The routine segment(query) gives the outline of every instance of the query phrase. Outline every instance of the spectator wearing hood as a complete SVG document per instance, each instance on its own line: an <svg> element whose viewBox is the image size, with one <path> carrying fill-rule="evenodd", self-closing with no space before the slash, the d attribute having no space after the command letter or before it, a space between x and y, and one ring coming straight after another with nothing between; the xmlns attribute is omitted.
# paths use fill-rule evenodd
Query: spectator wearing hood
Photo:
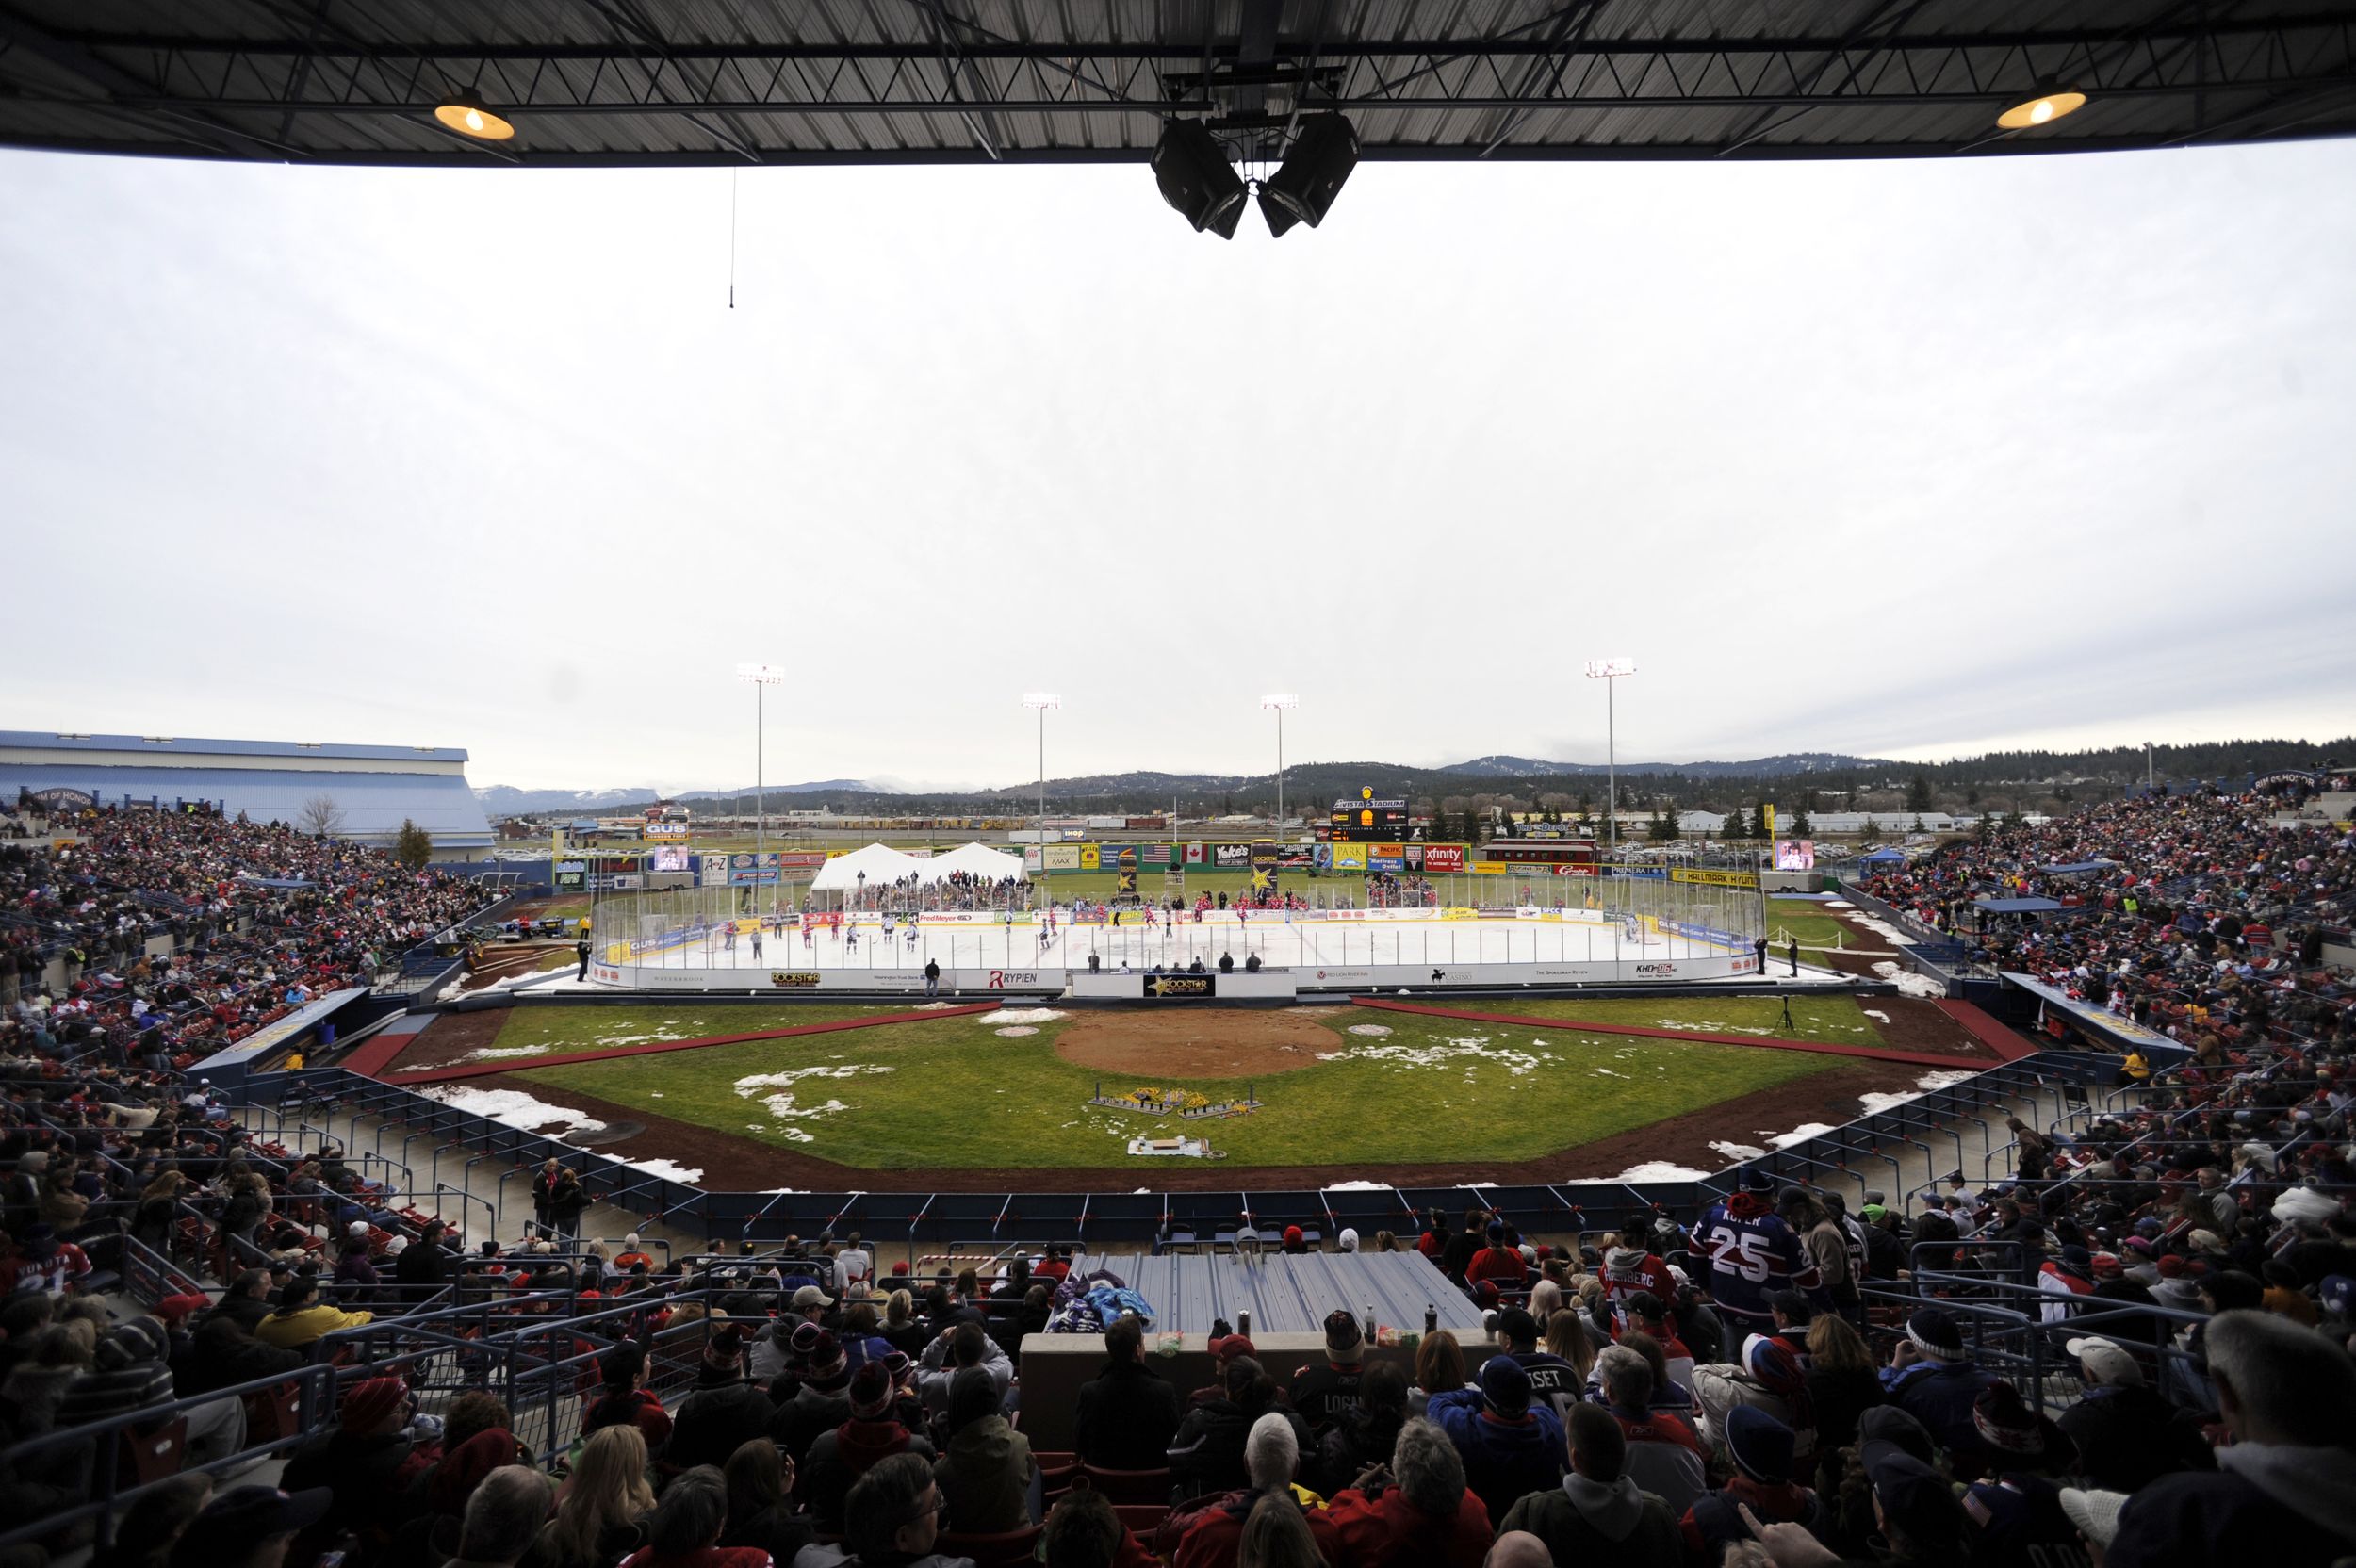
<svg viewBox="0 0 2356 1568"><path fill-rule="evenodd" d="M851 1380L848 1393L849 1417L843 1423L814 1439L802 1473L803 1499L819 1531L839 1534L843 1528L845 1501L856 1483L880 1462L896 1454L914 1454L929 1462L936 1456L926 1438L910 1432L896 1417L896 1393L890 1373L880 1362L863 1364Z"/></svg>
<svg viewBox="0 0 2356 1568"><path fill-rule="evenodd" d="M1685 1560L1678 1525L1661 1499L1643 1490L1626 1469L1628 1445L1619 1421L1601 1406L1580 1405L1570 1410L1566 1448L1569 1469L1558 1486L1527 1494L1513 1505L1500 1524L1503 1532L1525 1532L1545 1543L1554 1562L1590 1568L1677 1568Z"/></svg>
<svg viewBox="0 0 2356 1568"><path fill-rule="evenodd" d="M1496 1534L1483 1501L1467 1484L1463 1461L1444 1433L1429 1421L1415 1420L1400 1426L1385 1471L1374 1471L1362 1483L1337 1491L1325 1509L1342 1560L1354 1568L1480 1568Z"/></svg>
<svg viewBox="0 0 2356 1568"><path fill-rule="evenodd" d="M1119 1470L1161 1469L1180 1422L1179 1398L1171 1384L1153 1371L1145 1360L1143 1324L1133 1315L1122 1315L1104 1330L1104 1339L1108 1360L1096 1378L1079 1389L1074 1420L1074 1448L1080 1460L1102 1468Z"/></svg>
<svg viewBox="0 0 2356 1568"><path fill-rule="evenodd" d="M1003 1399L1013 1380L1013 1364L1003 1348L991 1339L980 1322L960 1322L928 1345L922 1355L918 1387L925 1411L936 1416L945 1414L952 1380L958 1370L978 1366L990 1374Z"/></svg>
<svg viewBox="0 0 2356 1568"><path fill-rule="evenodd" d="M1434 1393L1427 1404L1428 1417L1448 1436L1464 1458L1468 1485L1481 1495L1494 1526L1523 1494L1554 1487L1560 1474L1564 1440L1562 1424L1550 1407L1533 1404L1530 1376L1511 1355L1492 1356L1481 1369L1479 1389Z"/></svg>
<svg viewBox="0 0 2356 1568"><path fill-rule="evenodd" d="M2315 1332L2262 1312L2222 1312L2205 1327L2209 1372L2233 1445L2217 1451L2217 1473L2177 1473L2155 1480L2128 1499L2108 1555L2106 1568L2203 1568L2207 1565L2324 1563L2356 1551L2356 1447L2349 1446L2346 1413L2356 1407L2356 1369L2344 1350Z"/></svg>
<svg viewBox="0 0 2356 1568"><path fill-rule="evenodd" d="M1187 1411L1172 1439L1165 1462L1172 1472L1173 1496L1181 1500L1240 1490L1250 1485L1245 1446L1255 1423L1264 1415L1275 1414L1293 1429L1295 1454L1312 1448L1311 1433L1298 1414L1283 1405L1283 1394L1253 1356L1234 1351L1242 1336L1229 1336L1212 1348L1223 1364L1220 1382L1208 1397L1200 1397Z"/></svg>
<svg viewBox="0 0 2356 1568"><path fill-rule="evenodd" d="M581 1429L584 1437L607 1427L627 1424L636 1427L649 1451L659 1450L673 1431L673 1418L647 1386L649 1367L645 1350L635 1344L624 1344L607 1352L599 1361L600 1387L583 1408Z"/></svg>
<svg viewBox="0 0 2356 1568"><path fill-rule="evenodd" d="M1028 1442L1001 1415L996 1386L984 1369L970 1366L953 1379L947 1422L947 1450L935 1462L935 1476L960 1533L996 1533L1019 1529L1030 1522L1028 1494L1036 1471Z"/></svg>

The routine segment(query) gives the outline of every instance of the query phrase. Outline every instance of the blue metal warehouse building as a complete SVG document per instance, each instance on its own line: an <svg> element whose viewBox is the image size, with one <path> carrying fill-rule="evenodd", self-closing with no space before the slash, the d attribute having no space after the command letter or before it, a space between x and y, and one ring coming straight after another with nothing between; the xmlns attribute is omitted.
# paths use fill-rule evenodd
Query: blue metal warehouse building
<svg viewBox="0 0 2356 1568"><path fill-rule="evenodd" d="M208 801L231 816L242 812L254 821L298 821L306 803L323 795L334 801L341 815L340 837L387 846L406 818L431 835L438 861L487 858L494 834L464 774L467 753L462 748L249 741L0 730L0 793L12 800L21 790L73 792L101 805L149 804L167 810L183 802Z"/></svg>

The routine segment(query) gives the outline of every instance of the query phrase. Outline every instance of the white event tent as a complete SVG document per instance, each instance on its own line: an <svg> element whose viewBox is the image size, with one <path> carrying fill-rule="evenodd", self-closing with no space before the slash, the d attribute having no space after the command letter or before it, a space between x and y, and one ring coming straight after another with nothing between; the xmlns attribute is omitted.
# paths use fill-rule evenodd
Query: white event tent
<svg viewBox="0 0 2356 1568"><path fill-rule="evenodd" d="M1027 880L1025 866L1020 856L992 849L978 842L970 842L947 854L918 861L920 879L927 883L941 881L957 872L990 882L1010 878L1020 883Z"/></svg>
<svg viewBox="0 0 2356 1568"><path fill-rule="evenodd" d="M920 874L928 861L876 842L827 859L811 879L810 887L812 891L847 891L869 886L886 886L910 874Z"/></svg>

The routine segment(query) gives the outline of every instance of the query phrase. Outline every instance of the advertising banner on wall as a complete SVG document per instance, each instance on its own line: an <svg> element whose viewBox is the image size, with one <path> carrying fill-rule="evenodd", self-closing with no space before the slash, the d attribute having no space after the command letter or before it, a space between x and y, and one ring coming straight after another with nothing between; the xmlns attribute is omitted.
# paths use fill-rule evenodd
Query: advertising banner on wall
<svg viewBox="0 0 2356 1568"><path fill-rule="evenodd" d="M779 852L752 853L746 852L729 856L729 881L731 886L775 886L780 877Z"/></svg>
<svg viewBox="0 0 2356 1568"><path fill-rule="evenodd" d="M1367 868L1367 852L1370 846L1363 843L1335 841L1320 847L1330 852L1330 868L1336 872L1365 872Z"/></svg>
<svg viewBox="0 0 2356 1568"><path fill-rule="evenodd" d="M554 889L559 892L586 890L586 861L579 859L558 859L552 863L552 880Z"/></svg>
<svg viewBox="0 0 2356 1568"><path fill-rule="evenodd" d="M1081 846L1074 844L1051 844L1044 847L1043 858L1044 868L1049 873L1076 871L1081 869Z"/></svg>
<svg viewBox="0 0 2356 1568"><path fill-rule="evenodd" d="M1774 865L1777 871L1807 871L1814 869L1813 841L1775 841L1774 849Z"/></svg>
<svg viewBox="0 0 2356 1568"><path fill-rule="evenodd" d="M1026 874L1036 875L1044 869L1043 864L1042 847L1038 844L1029 844L1023 847L1023 859Z"/></svg>
<svg viewBox="0 0 2356 1568"><path fill-rule="evenodd" d="M1133 896L1137 891L1137 873L1140 858L1138 845L1121 845L1114 849L1114 867L1116 874L1116 893Z"/></svg>
<svg viewBox="0 0 2356 1568"><path fill-rule="evenodd" d="M808 850L777 852L780 868L788 877L806 877L823 867L828 857L826 851Z"/></svg>
<svg viewBox="0 0 2356 1568"><path fill-rule="evenodd" d="M1369 846L1368 868L1380 872L1399 873L1405 869L1405 845L1396 842L1376 842Z"/></svg>
<svg viewBox="0 0 2356 1568"><path fill-rule="evenodd" d="M1252 846L1247 844L1221 843L1212 846L1213 863L1219 868L1240 869L1252 864Z"/></svg>
<svg viewBox="0 0 2356 1568"><path fill-rule="evenodd" d="M664 840L684 841L691 837L690 824L682 821L650 821L646 822L642 830L643 837L648 841Z"/></svg>
<svg viewBox="0 0 2356 1568"><path fill-rule="evenodd" d="M1757 888L1757 878L1752 873L1723 871L1700 868L1677 867L1670 871L1670 880L1677 882L1749 889Z"/></svg>
<svg viewBox="0 0 2356 1568"><path fill-rule="evenodd" d="M729 858L726 855L707 854L697 857L698 882L704 886L728 886L729 878Z"/></svg>
<svg viewBox="0 0 2356 1568"><path fill-rule="evenodd" d="M1421 848L1421 870L1431 874L1459 874L1464 870L1464 849L1457 845L1423 845L1410 848Z"/></svg>
<svg viewBox="0 0 2356 1568"><path fill-rule="evenodd" d="M1254 893L1269 893L1277 890L1281 849L1274 841L1259 841L1249 846L1252 874L1251 885Z"/></svg>
<svg viewBox="0 0 2356 1568"><path fill-rule="evenodd" d="M1079 846L1080 869L1084 871L1096 871L1102 869L1102 853L1099 845L1094 843L1084 843Z"/></svg>

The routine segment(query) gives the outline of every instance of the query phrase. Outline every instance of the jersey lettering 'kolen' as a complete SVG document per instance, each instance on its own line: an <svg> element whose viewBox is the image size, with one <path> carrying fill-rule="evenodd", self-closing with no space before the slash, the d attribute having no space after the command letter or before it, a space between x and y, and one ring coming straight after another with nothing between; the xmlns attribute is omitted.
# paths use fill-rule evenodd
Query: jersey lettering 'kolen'
<svg viewBox="0 0 2356 1568"><path fill-rule="evenodd" d="M1820 1272L1792 1228L1772 1212L1745 1218L1732 1215L1723 1202L1709 1209L1692 1238L1711 1261L1710 1293L1721 1309L1758 1320L1769 1317L1768 1294L1782 1289L1801 1290L1821 1305L1824 1293Z"/></svg>

